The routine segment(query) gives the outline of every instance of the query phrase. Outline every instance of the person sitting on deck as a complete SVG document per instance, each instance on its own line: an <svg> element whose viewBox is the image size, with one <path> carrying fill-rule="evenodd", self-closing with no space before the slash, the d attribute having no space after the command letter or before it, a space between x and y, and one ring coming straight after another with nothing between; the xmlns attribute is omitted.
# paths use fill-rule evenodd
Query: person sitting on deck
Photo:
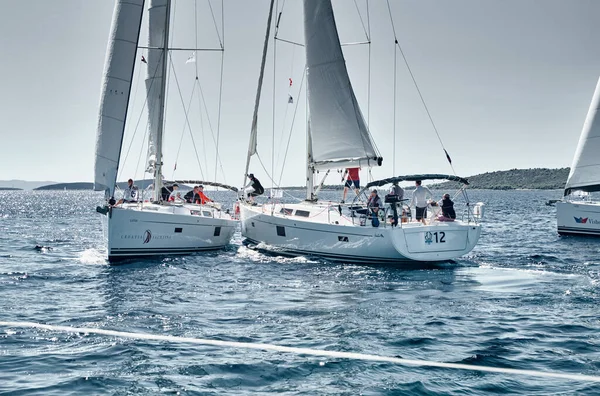
<svg viewBox="0 0 600 396"><path fill-rule="evenodd" d="M441 203L442 215L438 217L438 221L454 221L456 218L456 214L454 208L454 202L450 199L450 195L447 193L444 195Z"/></svg>
<svg viewBox="0 0 600 396"><path fill-rule="evenodd" d="M250 180L249 184L244 187L244 191L246 195L250 202L254 202L254 197L264 194L264 188L259 181L251 172L248 176Z"/></svg>
<svg viewBox="0 0 600 396"><path fill-rule="evenodd" d="M214 201L206 196L203 191L204 188L203 185L199 185L197 189L196 195L194 197L194 203L204 205L209 202L214 202Z"/></svg>
<svg viewBox="0 0 600 396"><path fill-rule="evenodd" d="M194 186L192 190L188 191L183 197L186 203L193 203L195 202L195 198L197 194L198 188L198 186Z"/></svg>
<svg viewBox="0 0 600 396"><path fill-rule="evenodd" d="M168 201L171 202L183 202L183 199L179 190L179 187L177 183L174 183L172 187L172 191L169 197Z"/></svg>
<svg viewBox="0 0 600 396"><path fill-rule="evenodd" d="M119 200L115 205L119 205L125 202L126 203L133 203L138 202L139 197L138 194L138 187L133 184L133 180L129 178L128 182L128 186L123 192L123 198Z"/></svg>

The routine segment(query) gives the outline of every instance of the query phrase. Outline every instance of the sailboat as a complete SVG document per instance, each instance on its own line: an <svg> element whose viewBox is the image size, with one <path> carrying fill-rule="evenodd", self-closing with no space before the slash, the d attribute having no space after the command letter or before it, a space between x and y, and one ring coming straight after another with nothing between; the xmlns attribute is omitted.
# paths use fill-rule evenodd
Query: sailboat
<svg viewBox="0 0 600 396"><path fill-rule="evenodd" d="M319 200L314 181L315 172L352 167L368 167L381 166L383 159L377 149L361 112L348 75L330 0L303 0L306 61L308 118L306 169L306 200L294 204L270 203L259 205L244 198L239 202L242 235L248 243L265 250L286 255L312 255L335 261L363 263L380 263L404 261L442 261L457 258L471 251L479 239L481 228L470 206L465 221L438 222L433 218L425 224L421 222L401 222L394 227L387 223L387 209L379 227L354 209L347 215L339 203ZM271 3L256 101L246 168L247 175L251 156L257 152L257 114L273 7ZM469 182L455 175L431 175L401 176L370 182L366 188L408 181L435 179L454 180L465 185Z"/></svg>
<svg viewBox="0 0 600 396"><path fill-rule="evenodd" d="M108 259L111 263L130 258L172 254L185 254L222 248L228 244L238 223L217 204L198 205L185 203L165 202L163 198L162 153L165 108L166 78L168 72L169 40L171 0L149 0L149 12L148 53L144 61L147 67L146 91L149 119L149 146L148 169L153 175L153 186L150 199L118 204L115 199L116 182L138 47L144 9L144 0L116 0L104 72L96 145L94 190L105 191L106 204L96 209L102 215L106 237L108 241Z"/></svg>
<svg viewBox="0 0 600 396"><path fill-rule="evenodd" d="M600 108L600 79L599 79L586 117L570 171L565 187L563 200L556 202L558 234L591 235L600 236L600 202L591 200L590 193L600 191L600 118L598 112Z"/></svg>

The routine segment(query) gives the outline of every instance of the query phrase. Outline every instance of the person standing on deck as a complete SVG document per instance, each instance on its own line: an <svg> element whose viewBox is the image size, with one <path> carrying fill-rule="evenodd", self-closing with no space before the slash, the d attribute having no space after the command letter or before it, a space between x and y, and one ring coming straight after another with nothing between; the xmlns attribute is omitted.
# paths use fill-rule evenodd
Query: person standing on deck
<svg viewBox="0 0 600 396"><path fill-rule="evenodd" d="M354 185L355 190L355 194L358 195L360 188L360 176L359 174L360 168L356 167L357 168L347 168L344 173L344 175L341 180L344 181L344 177L347 175L346 181L344 187L343 198L341 203L345 203L347 195L348 189Z"/></svg>
<svg viewBox="0 0 600 396"><path fill-rule="evenodd" d="M432 198L433 196L432 192L428 188L421 185L422 184L421 180L415 181L416 188L413 192L411 203L411 206L415 205L416 217L415 215L417 221L421 221L426 224L428 200Z"/></svg>

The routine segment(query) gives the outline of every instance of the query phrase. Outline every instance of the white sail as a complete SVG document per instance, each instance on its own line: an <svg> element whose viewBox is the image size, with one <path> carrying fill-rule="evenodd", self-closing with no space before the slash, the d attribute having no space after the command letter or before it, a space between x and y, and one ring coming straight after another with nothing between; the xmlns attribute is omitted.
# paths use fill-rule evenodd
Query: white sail
<svg viewBox="0 0 600 396"><path fill-rule="evenodd" d="M163 110L161 103L161 96L163 81L163 64L166 54L164 50L165 31L167 23L167 0L150 0L149 15L149 25L147 67L146 90L149 121L148 142L147 168L145 172L154 173L158 146L162 142L159 142L159 131L161 127L160 123L162 119L161 114Z"/></svg>
<svg viewBox="0 0 600 396"><path fill-rule="evenodd" d="M600 102L600 80L599 78L596 88L582 131L568 179L565 188L565 196L574 190L595 191L600 191L600 118L599 114Z"/></svg>
<svg viewBox="0 0 600 396"><path fill-rule="evenodd" d="M341 48L336 25L330 0L304 0L304 22L310 130L312 142L312 165L317 169L337 168L354 165L372 166L381 164L381 158L373 142L361 112L350 82Z"/></svg>
<svg viewBox="0 0 600 396"><path fill-rule="evenodd" d="M118 0L115 5L105 65L96 142L95 169L94 189L98 191L105 190L111 197L115 186L123 137L126 116L129 100L142 17L144 0Z"/></svg>

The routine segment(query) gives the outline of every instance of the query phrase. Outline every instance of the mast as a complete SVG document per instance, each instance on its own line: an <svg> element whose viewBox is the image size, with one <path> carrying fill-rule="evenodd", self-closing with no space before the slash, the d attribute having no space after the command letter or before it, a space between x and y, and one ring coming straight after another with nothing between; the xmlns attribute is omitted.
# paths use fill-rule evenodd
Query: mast
<svg viewBox="0 0 600 396"><path fill-rule="evenodd" d="M164 35L164 41L162 59L162 71L163 71L160 90L159 107L159 117L156 147L156 161L154 177L154 192L153 201L159 201L161 197L162 181L162 150L163 136L165 121L165 109L166 87L166 78L168 71L168 44L170 20L170 16L171 0L166 0L166 17Z"/></svg>
<svg viewBox="0 0 600 396"><path fill-rule="evenodd" d="M306 125L307 126L306 131L307 136L306 139L307 145L306 184L306 200L310 201L314 199L314 193L313 195L314 185L314 169L313 164L312 145L312 141L311 137L310 128L308 104L308 95L306 95L306 112L307 116Z"/></svg>
<svg viewBox="0 0 600 396"><path fill-rule="evenodd" d="M252 124L246 164L244 176L243 186L245 186L249 169L250 159L256 152L257 144L257 119L263 80L264 76L264 72L268 47L268 42L270 33L274 4L274 0L271 0L270 5L267 26L264 44L260 71L257 90Z"/></svg>

